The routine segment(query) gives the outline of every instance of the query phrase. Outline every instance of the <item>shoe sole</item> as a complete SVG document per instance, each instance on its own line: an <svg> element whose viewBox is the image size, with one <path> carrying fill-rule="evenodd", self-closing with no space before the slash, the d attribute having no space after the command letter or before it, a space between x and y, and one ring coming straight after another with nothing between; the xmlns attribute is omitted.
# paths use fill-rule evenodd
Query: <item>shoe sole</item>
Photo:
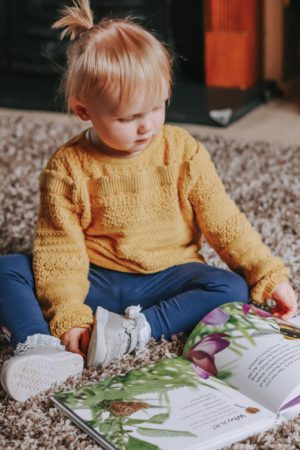
<svg viewBox="0 0 300 450"><path fill-rule="evenodd" d="M105 308L98 307L96 311L95 320L95 324L92 333L89 345L87 357L87 367L97 367L102 366L106 356L107 350L105 343L105 328L109 317L109 313Z"/></svg>
<svg viewBox="0 0 300 450"><path fill-rule="evenodd" d="M69 353L54 359L53 357L45 355L30 355L23 359L17 360L10 360L3 368L1 372L1 383L6 392L16 401L23 402L29 398L39 393L48 389L55 384L61 384L70 376L75 376L80 374L83 369L83 357L74 353Z"/></svg>

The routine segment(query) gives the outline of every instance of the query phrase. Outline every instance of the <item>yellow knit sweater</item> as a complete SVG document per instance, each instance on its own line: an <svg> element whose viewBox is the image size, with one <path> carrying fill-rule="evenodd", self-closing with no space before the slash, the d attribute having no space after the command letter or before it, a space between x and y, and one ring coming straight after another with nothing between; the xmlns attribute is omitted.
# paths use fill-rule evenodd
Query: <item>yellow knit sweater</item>
<svg viewBox="0 0 300 450"><path fill-rule="evenodd" d="M146 274L160 271L179 264L204 261L199 252L202 234L229 267L243 276L250 286L252 298L259 304L269 297L276 284L285 279L288 272L281 260L273 256L246 219L226 193L208 153L203 146L182 129L166 125L143 152L135 156L118 158L101 153L91 145L83 133L59 148L50 160L40 179L41 202L33 251L33 267L37 292L45 317L49 321L52 334L58 337L72 327L89 327L93 322L92 310L83 304L89 288L88 276L89 263L117 271Z"/></svg>

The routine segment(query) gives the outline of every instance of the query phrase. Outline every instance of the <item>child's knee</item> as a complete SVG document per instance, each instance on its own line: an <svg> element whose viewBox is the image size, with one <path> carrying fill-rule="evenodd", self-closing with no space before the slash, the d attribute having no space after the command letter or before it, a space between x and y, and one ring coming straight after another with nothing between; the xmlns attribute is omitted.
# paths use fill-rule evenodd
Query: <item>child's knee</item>
<svg viewBox="0 0 300 450"><path fill-rule="evenodd" d="M21 254L11 254L5 255L0 257L0 275L5 276L9 275L12 273L19 273L23 275L29 275L32 273L31 264L31 258L29 255Z"/></svg>
<svg viewBox="0 0 300 450"><path fill-rule="evenodd" d="M6 275L10 273L15 264L15 257L18 255L5 255L0 257L0 275Z"/></svg>
<svg viewBox="0 0 300 450"><path fill-rule="evenodd" d="M230 292L232 300L233 301L239 301L244 303L248 303L249 301L249 289L248 285L244 279L242 277L235 273L231 273Z"/></svg>

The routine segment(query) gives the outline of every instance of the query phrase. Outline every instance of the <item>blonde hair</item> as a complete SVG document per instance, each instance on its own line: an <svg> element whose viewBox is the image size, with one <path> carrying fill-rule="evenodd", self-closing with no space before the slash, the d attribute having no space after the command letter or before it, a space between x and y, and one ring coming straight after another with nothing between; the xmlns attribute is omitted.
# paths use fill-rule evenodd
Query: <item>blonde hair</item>
<svg viewBox="0 0 300 450"><path fill-rule="evenodd" d="M121 111L124 106L138 98L144 93L145 101L161 98L164 87L167 85L169 96L172 83L172 56L167 47L153 35L141 26L132 18L113 19L105 18L94 25L93 14L90 7L89 0L73 0L73 6L66 6L61 12L61 17L53 24L52 28L63 29L60 37L70 36L71 41L67 53L67 66L61 81L61 90L64 94L68 107L71 96L83 100L87 100L100 93L100 100L108 101L112 110Z"/></svg>

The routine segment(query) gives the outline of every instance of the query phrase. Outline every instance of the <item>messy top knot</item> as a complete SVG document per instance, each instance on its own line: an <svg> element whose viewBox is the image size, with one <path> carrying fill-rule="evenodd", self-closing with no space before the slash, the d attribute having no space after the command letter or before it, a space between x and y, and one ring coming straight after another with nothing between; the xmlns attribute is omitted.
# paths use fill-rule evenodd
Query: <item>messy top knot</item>
<svg viewBox="0 0 300 450"><path fill-rule="evenodd" d="M65 7L59 20L54 23L53 28L65 28L61 36L70 35L72 41L69 45L67 51L67 64L61 80L60 92L64 94L69 110L71 98L76 98L82 101L87 101L95 98L109 106L111 110L120 112L125 106L143 97L147 101L160 100L166 86L169 93L172 82L172 57L166 46L151 33L137 23L136 19L130 17L124 18L102 18L99 23L93 24L93 16L88 0L73 0L74 7Z"/></svg>
<svg viewBox="0 0 300 450"><path fill-rule="evenodd" d="M93 13L90 7L89 0L72 0L74 6L68 6L64 7L61 11L61 18L55 22L51 27L55 29L65 28L61 33L61 39L69 35L71 40L78 38L82 33L94 27L93 18Z"/></svg>

